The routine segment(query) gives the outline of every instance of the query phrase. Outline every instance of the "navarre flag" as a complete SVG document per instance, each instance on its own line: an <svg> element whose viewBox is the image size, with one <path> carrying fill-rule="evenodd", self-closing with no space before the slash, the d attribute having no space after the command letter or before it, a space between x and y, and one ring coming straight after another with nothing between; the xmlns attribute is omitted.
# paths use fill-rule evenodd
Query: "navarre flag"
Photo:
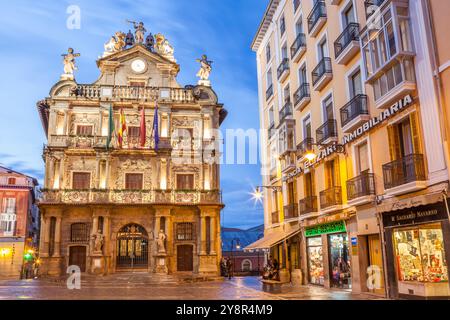
<svg viewBox="0 0 450 320"><path fill-rule="evenodd" d="M113 110L112 106L110 106L109 111L109 130L107 140L107 144L106 148L109 149L111 144L112 138L115 131L115 128L113 116Z"/></svg>
<svg viewBox="0 0 450 320"><path fill-rule="evenodd" d="M145 113L145 107L143 106L141 111L140 134L140 146L143 147L145 146L146 138L146 130Z"/></svg>
<svg viewBox="0 0 450 320"><path fill-rule="evenodd" d="M120 111L119 129L118 132L118 140L120 148L122 148L123 144L124 133L125 133L127 129L126 124L125 116L122 108Z"/></svg>
<svg viewBox="0 0 450 320"><path fill-rule="evenodd" d="M159 145L159 127L158 110L158 104L156 103L154 118L153 129L154 135L155 149L157 152Z"/></svg>

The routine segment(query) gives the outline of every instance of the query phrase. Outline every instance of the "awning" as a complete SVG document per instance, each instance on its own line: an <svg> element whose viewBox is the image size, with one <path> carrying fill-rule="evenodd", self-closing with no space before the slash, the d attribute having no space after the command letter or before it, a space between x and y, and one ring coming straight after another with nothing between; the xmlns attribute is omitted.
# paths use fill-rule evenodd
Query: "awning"
<svg viewBox="0 0 450 320"><path fill-rule="evenodd" d="M248 246L244 248L244 251L251 251L256 250L269 249L274 246L293 236L297 234L301 231L299 226L292 230L288 233L281 231L283 230L277 231L267 235Z"/></svg>
<svg viewBox="0 0 450 320"><path fill-rule="evenodd" d="M404 199L400 199L400 200L396 198L388 201L377 207L377 212L380 213L394 211L404 209L412 208L425 205L433 204L439 202L444 202L444 196L443 191L439 192L421 195Z"/></svg>

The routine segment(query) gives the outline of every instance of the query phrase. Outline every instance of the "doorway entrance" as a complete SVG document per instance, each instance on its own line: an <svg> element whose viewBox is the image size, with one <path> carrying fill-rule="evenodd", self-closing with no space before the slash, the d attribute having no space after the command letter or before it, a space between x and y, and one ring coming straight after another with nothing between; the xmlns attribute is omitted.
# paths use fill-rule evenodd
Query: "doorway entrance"
<svg viewBox="0 0 450 320"><path fill-rule="evenodd" d="M70 266L74 265L79 267L81 272L86 272L86 247L84 246L71 246L69 250L69 266Z"/></svg>
<svg viewBox="0 0 450 320"><path fill-rule="evenodd" d="M117 268L148 268L148 235L146 231L142 226L135 224L130 224L125 226L118 232L117 241L117 247L116 264Z"/></svg>
<svg viewBox="0 0 450 320"><path fill-rule="evenodd" d="M380 294L384 294L385 289L384 286L384 275L383 268L382 251L380 237L378 234L368 236L369 261L369 269L368 275L372 281L371 280L371 285L368 289L368 291L373 293Z"/></svg>
<svg viewBox="0 0 450 320"><path fill-rule="evenodd" d="M177 248L177 271L183 272L184 271L193 271L193 246L191 245L178 245Z"/></svg>

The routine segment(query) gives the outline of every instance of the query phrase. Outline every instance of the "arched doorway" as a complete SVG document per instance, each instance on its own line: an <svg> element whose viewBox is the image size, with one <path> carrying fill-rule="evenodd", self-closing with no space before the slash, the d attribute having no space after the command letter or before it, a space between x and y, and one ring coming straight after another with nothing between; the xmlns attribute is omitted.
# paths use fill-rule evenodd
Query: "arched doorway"
<svg viewBox="0 0 450 320"><path fill-rule="evenodd" d="M129 224L120 229L117 236L117 247L116 264L117 268L148 268L148 253L149 249L148 242L149 241L147 232L142 226L135 224Z"/></svg>

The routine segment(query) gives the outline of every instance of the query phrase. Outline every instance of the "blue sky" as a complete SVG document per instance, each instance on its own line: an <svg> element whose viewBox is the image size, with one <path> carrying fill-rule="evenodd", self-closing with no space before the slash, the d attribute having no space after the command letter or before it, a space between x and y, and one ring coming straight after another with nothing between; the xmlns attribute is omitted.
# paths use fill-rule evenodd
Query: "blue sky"
<svg viewBox="0 0 450 320"><path fill-rule="evenodd" d="M204 53L213 61L212 86L230 113L222 128L259 128L256 68L255 55L249 48L267 4L265 0L126 0L108 1L104 0L76 1L44 0L38 1L0 0L0 10L3 14L0 21L0 101L4 102L0 109L0 163L36 177L42 182L44 167L41 148L46 141L36 109L36 102L46 97L51 87L57 82L62 71L61 54L66 52L68 47L72 47L82 55L77 61L79 69L75 77L79 83L92 83L99 77L95 62L103 51L103 45L115 31L128 31L127 19L144 22L148 31L164 34L175 48L175 56L182 69L177 79L181 85L195 84L198 65L194 60ZM224 226L248 228L263 223L263 213L261 204L255 205L248 194L254 185L260 185L260 165L223 165L221 179L226 207L221 218ZM65 26L69 15L65 12L70 5L77 5L81 10L81 29L70 30Z"/></svg>

